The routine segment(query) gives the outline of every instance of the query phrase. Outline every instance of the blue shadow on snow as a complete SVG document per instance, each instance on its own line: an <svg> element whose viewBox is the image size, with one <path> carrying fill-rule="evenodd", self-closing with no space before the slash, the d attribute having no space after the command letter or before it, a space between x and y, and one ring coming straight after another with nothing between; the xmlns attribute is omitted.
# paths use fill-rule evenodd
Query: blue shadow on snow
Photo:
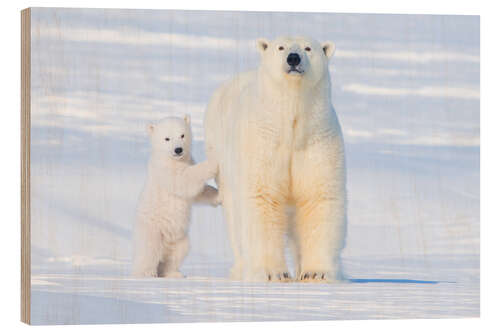
<svg viewBox="0 0 500 333"><path fill-rule="evenodd" d="M412 284L437 284L440 282L438 281L419 280L405 279L348 279L349 282L356 283L391 283Z"/></svg>

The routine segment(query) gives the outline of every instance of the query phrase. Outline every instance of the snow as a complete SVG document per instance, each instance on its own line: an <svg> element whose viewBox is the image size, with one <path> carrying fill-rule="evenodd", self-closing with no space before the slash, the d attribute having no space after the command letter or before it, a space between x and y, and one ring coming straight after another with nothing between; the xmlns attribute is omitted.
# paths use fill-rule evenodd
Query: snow
<svg viewBox="0 0 500 333"><path fill-rule="evenodd" d="M33 10L32 133L31 181L32 187L32 324L55 324L278 320L479 317L479 17L455 16L195 12L40 9ZM195 206L190 231L191 251L181 270L188 278L179 280L129 278L134 209L144 180L149 149L144 124L168 115L191 114L195 137L194 154L198 162L204 158L202 125L204 108L216 86L234 74L257 66L258 56L251 43L255 38L298 33L336 42L337 52L331 65L333 102L345 132L349 196L347 244L342 256L347 282L338 284L244 283L227 279L232 257L221 208Z"/></svg>
<svg viewBox="0 0 500 333"><path fill-rule="evenodd" d="M479 316L479 286L477 281L461 282L405 279L409 276L425 278L428 274L409 271L403 266L390 260L377 260L368 264L380 268L390 268L396 272L372 272L369 278L358 278L346 283L329 285L321 284L277 283L245 283L227 280L224 276L229 266L219 263L186 263L184 270L190 277L176 280L152 279L140 280L108 274L91 274L82 276L78 274L41 274L36 277L48 283L43 286L37 286L32 294L34 307L32 318L33 324L56 323L60 324L177 322L218 321L237 321L365 319L416 318L446 318ZM346 260L346 269L357 276L367 276L367 270L362 260ZM211 273L203 276L189 274L202 269ZM443 271L443 276L454 275ZM447 262L449 258L442 258L443 263ZM469 258L473 262L478 258Z"/></svg>

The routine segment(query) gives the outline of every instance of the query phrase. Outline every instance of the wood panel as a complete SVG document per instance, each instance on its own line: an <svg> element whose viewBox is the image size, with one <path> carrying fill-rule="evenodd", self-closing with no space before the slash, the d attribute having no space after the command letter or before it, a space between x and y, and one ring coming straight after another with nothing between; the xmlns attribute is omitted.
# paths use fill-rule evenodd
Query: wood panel
<svg viewBox="0 0 500 333"><path fill-rule="evenodd" d="M30 78L31 60L31 11L28 7L21 12L21 321L30 325L30 302L31 288L30 284L31 276L31 244L30 221L30 111L31 101L30 96L31 82Z"/></svg>

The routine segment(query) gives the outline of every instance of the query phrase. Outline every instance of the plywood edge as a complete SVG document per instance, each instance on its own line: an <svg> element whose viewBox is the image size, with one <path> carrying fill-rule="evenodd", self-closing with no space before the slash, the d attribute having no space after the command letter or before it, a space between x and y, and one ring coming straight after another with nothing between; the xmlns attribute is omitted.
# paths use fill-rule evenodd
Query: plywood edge
<svg viewBox="0 0 500 333"><path fill-rule="evenodd" d="M31 64L31 9L28 8L21 11L21 321L29 325L31 321L30 309L31 311L31 251L30 218L30 111L31 101L30 97L31 87L31 80L30 76Z"/></svg>

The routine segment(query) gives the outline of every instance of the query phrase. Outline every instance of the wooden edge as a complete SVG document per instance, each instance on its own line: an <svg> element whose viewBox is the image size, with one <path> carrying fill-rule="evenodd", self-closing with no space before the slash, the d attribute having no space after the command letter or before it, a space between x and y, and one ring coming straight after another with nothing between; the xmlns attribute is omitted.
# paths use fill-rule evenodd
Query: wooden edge
<svg viewBox="0 0 500 333"><path fill-rule="evenodd" d="M31 63L31 9L28 8L21 11L21 321L29 325L31 321L30 309L31 311L31 251L30 218L30 115L30 111L31 101L30 97L31 87L31 79L30 75Z"/></svg>

